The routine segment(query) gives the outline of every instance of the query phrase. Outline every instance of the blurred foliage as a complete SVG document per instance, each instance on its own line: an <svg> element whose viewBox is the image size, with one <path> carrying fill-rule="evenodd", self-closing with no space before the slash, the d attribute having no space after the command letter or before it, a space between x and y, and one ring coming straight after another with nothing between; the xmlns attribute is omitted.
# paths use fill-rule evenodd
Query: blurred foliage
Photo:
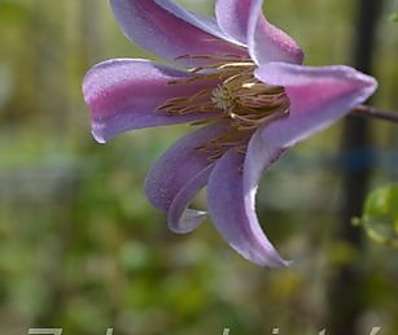
<svg viewBox="0 0 398 335"><path fill-rule="evenodd" d="M14 22L20 23L26 20L28 15L29 15L29 11L28 7L21 3L10 1L3 0L0 4L1 8L0 15L0 23L3 25L7 25L11 23L16 23Z"/></svg>
<svg viewBox="0 0 398 335"><path fill-rule="evenodd" d="M325 287L337 264L358 262L369 271L363 282L363 295L368 307L362 318L365 335L375 323L382 325L386 335L398 333L398 301L394 293L398 290L398 265L395 251L370 245L365 254L357 255L349 246L336 243L332 238L339 215L341 196L340 166L357 166L356 152L337 157L340 124L296 149L267 174L258 197L258 211L267 232L284 255L290 255L296 262L291 269L270 271L249 264L231 250L208 222L190 236L174 236L167 229L164 216L149 206L142 191L144 176L152 161L179 136L189 130L184 126L141 131L119 137L105 146L94 143L89 133L89 117L81 95L81 81L86 71L97 62L114 57L154 57L130 44L121 33L105 0L0 0L0 334L26 334L29 327L65 327L65 334L102 335L108 327L113 327L116 335L144 335L171 334L176 335L221 334L224 327L231 328L231 334L269 334L276 325L284 334L299 335L313 334L325 327L327 301ZM279 0L266 2L266 8L272 21L284 27L306 50L306 62L313 65L347 63L351 58L354 0ZM382 85L376 99L379 107L397 109L398 66L396 59L398 48L398 32L391 30L391 22L384 22L379 38L377 75ZM379 162L374 171L373 187L397 180L397 129L384 123L375 123L373 129ZM210 14L212 1L180 0L185 6ZM206 206L202 196L197 199L197 206Z"/></svg>
<svg viewBox="0 0 398 335"><path fill-rule="evenodd" d="M394 22L398 22L398 12L391 14L390 19L390 20Z"/></svg>
<svg viewBox="0 0 398 335"><path fill-rule="evenodd" d="M355 219L354 223L362 226L370 238L377 243L383 244L394 248L398 248L398 185L390 185L378 189L372 192L368 197L365 206L363 217L359 219Z"/></svg>

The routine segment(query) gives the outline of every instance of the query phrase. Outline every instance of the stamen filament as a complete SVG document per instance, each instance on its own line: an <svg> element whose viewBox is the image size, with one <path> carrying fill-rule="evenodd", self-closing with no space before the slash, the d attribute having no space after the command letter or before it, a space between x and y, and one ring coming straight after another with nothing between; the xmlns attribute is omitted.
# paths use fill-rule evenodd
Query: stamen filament
<svg viewBox="0 0 398 335"><path fill-rule="evenodd" d="M203 113L208 115L205 119L192 123L192 125L202 125L223 120L230 126L224 134L213 139L206 144L196 149L207 154L209 160L215 160L219 158L228 150L232 148L243 154L246 152L247 145L251 137L258 128L278 119L289 115L290 101L283 87L268 85L256 79L254 75L255 64L248 60L235 56L189 55L185 55L177 58L184 59L214 61L214 63L193 68L189 70L191 75L185 78L170 81L169 85L188 85L198 82L208 83L209 88L203 89L188 97L181 97L171 98L158 107L158 111L170 115L188 115L194 113ZM214 85L210 84L213 80Z"/></svg>

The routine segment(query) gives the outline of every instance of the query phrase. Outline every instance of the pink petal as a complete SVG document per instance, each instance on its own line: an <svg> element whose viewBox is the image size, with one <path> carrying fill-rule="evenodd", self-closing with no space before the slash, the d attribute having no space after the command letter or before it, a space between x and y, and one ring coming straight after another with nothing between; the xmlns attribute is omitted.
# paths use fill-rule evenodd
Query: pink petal
<svg viewBox="0 0 398 335"><path fill-rule="evenodd" d="M287 266L288 262L284 261L279 255L263 232L258 222L254 208L254 203L248 207L247 195L244 193L243 174L241 170L243 166L245 156L231 149L218 161L210 177L208 187L208 200L209 212L217 229L226 241L240 254L248 260L262 266L277 267Z"/></svg>
<svg viewBox="0 0 398 335"><path fill-rule="evenodd" d="M220 124L216 124L198 130L182 138L173 145L152 167L145 181L145 192L152 205L157 208L166 212L169 211L169 225L172 230L179 233L187 232L193 229L198 224L194 222L188 223L186 214L180 221L185 209L199 190L207 184L208 175L213 164L206 153L199 150L200 146L209 142L220 134L225 130L224 125ZM195 219L193 212L188 212L189 215Z"/></svg>
<svg viewBox="0 0 398 335"><path fill-rule="evenodd" d="M218 24L224 31L227 34L241 43L247 46L247 33L251 9L252 0L217 0L215 11Z"/></svg>
<svg viewBox="0 0 398 335"><path fill-rule="evenodd" d="M207 212L203 211L195 210L188 208L193 199L200 190L207 185L208 180L214 165L211 164L200 172L182 187L173 200L168 211L168 227L174 232L180 234L185 234L191 232L199 226L207 216Z"/></svg>
<svg viewBox="0 0 398 335"><path fill-rule="evenodd" d="M279 120L272 123L264 129L263 134L264 139L283 149L289 147L306 138L326 128L339 119L350 113L351 109L367 100L375 91L377 87L377 83L375 79L359 72L352 68L344 66L333 66L317 68L280 63L271 63L260 67L256 72L256 77L263 82L273 85L284 86L291 103L290 113L288 117Z"/></svg>
<svg viewBox="0 0 398 335"><path fill-rule="evenodd" d="M89 71L84 80L83 87L84 98L90 109L92 121L92 133L98 142L103 143L118 134L129 130L188 122L209 117L204 113L199 113L182 116L172 116L157 111L158 107L168 99L175 97L189 96L213 83L203 82L197 82L189 84L170 85L170 81L188 77L187 73L143 60L133 59L116 59L99 64Z"/></svg>
<svg viewBox="0 0 398 335"><path fill-rule="evenodd" d="M273 63L262 66L256 73L257 78L269 84L284 86L292 104L289 117L281 119L261 128L255 133L250 142L247 151L243 171L243 180L244 212L250 225L246 224L246 229L250 228L251 236L259 237L268 248L275 259L277 265L288 265L289 263L281 259L264 236L255 213L255 201L258 184L264 171L283 155L290 146L318 131L328 126L338 118L348 113L351 108L367 99L374 91L377 85L374 79L358 72L353 69L341 66L318 69L279 63ZM244 248L248 249L250 245L238 240L238 245L244 245L240 249ZM209 182L209 189L217 170L217 165ZM272 263L254 261L259 264L272 265ZM226 171L226 165L222 169ZM232 207L232 201L229 206Z"/></svg>
<svg viewBox="0 0 398 335"><path fill-rule="evenodd" d="M194 14L186 10L169 0L111 0L111 4L115 15L125 34L131 41L136 43L140 46L164 58L171 60L175 60L179 57L186 55L216 55L220 56L229 55L245 56L248 54L239 46L232 44L219 29L216 23L209 18L205 18ZM179 60L189 66L197 65L192 60L185 58Z"/></svg>
<svg viewBox="0 0 398 335"><path fill-rule="evenodd" d="M283 31L269 23L262 13L263 0L218 0L216 6L216 15L219 26L231 37L248 46L252 58L258 64L263 64L274 61L302 64L304 56L303 52L294 40Z"/></svg>

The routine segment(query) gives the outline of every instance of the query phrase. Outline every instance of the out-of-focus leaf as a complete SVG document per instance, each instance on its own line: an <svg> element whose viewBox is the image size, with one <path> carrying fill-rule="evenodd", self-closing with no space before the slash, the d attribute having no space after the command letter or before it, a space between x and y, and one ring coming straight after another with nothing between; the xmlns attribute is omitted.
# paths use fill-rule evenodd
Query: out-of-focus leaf
<svg viewBox="0 0 398 335"><path fill-rule="evenodd" d="M13 90L13 84L14 86L12 73L10 69L10 68L5 65L0 63L0 108L6 103L8 98L10 97ZM0 111L0 118L1 116L1 109Z"/></svg>
<svg viewBox="0 0 398 335"><path fill-rule="evenodd" d="M29 9L21 4L17 3L14 1L0 1L0 23L3 24L22 21L26 19L27 18L29 13Z"/></svg>
<svg viewBox="0 0 398 335"><path fill-rule="evenodd" d="M354 221L354 223L361 225L365 230L370 238L375 242L398 248L398 184L393 184L373 191L368 197L366 201L363 217Z"/></svg>
<svg viewBox="0 0 398 335"><path fill-rule="evenodd" d="M391 14L390 19L392 22L398 22L398 12L394 12L396 13Z"/></svg>

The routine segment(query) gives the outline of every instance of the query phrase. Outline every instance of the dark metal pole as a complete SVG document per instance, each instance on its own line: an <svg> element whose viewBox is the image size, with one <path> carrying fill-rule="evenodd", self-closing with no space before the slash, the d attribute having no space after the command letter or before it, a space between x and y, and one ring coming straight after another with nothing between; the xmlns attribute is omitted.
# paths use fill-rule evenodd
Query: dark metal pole
<svg viewBox="0 0 398 335"><path fill-rule="evenodd" d="M345 122L342 143L343 156L348 153L355 156L350 158L344 163L343 178L342 216L340 225L337 230L337 240L348 245L358 254L363 254L364 248L361 231L351 224L351 218L361 215L365 198L367 193L373 164L373 160L370 154L371 138L369 120L362 118L348 117ZM365 307L363 287L366 274L362 268L360 259L356 259L355 264L343 264L334 269L329 288L329 330L331 334L341 335L346 334L355 335L359 334L358 324ZM383 0L357 0L358 4L357 26L354 43L354 67L370 75L373 71L373 66L376 44L376 34Z"/></svg>

